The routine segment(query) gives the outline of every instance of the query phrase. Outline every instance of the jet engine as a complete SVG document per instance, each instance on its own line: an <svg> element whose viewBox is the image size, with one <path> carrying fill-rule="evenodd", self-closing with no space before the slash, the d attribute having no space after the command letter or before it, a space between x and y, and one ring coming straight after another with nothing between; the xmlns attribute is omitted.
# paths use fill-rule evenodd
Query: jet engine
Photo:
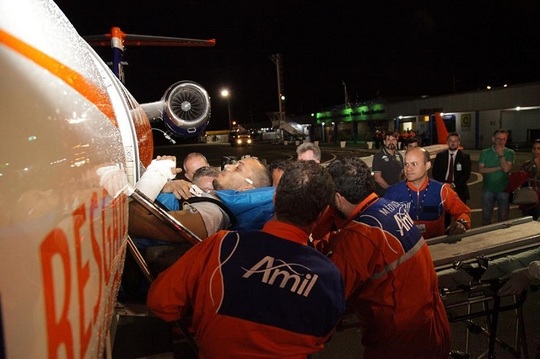
<svg viewBox="0 0 540 359"><path fill-rule="evenodd" d="M188 81L180 81L169 87L160 101L141 105L151 122L162 120L174 136L181 138L188 138L196 136L202 132L206 127L210 118L210 98L204 88L200 85L194 82Z"/></svg>

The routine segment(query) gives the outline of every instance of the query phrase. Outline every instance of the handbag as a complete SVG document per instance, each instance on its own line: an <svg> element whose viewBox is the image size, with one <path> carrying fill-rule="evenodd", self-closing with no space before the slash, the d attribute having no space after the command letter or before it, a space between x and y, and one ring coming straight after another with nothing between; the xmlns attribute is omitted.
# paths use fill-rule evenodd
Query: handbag
<svg viewBox="0 0 540 359"><path fill-rule="evenodd" d="M516 205L532 205L539 204L538 195L534 188L528 186L526 187L520 187L513 191L512 203Z"/></svg>

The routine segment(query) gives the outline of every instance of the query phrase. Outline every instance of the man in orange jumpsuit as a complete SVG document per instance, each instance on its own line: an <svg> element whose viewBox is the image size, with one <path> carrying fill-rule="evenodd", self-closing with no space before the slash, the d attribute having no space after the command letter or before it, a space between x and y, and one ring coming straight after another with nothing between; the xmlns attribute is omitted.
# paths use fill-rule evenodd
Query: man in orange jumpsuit
<svg viewBox="0 0 540 359"><path fill-rule="evenodd" d="M276 189L275 200L275 220L268 221L260 231L221 231L209 237L192 248L167 270L160 275L150 288L147 305L158 316L167 321L179 319L192 312L196 340L200 347L199 358L306 358L308 354L321 350L344 312L345 304L343 283L339 271L328 258L308 245L308 237L316 220L329 204L335 194L332 179L325 169L313 161L294 161L287 167Z"/></svg>
<svg viewBox="0 0 540 359"><path fill-rule="evenodd" d="M450 184L439 182L428 178L428 171L431 167L429 153L421 147L416 147L405 153L404 168L406 179L389 187L383 197L389 200L399 202L405 205L409 213L425 239L448 234L461 234L470 229L471 217L471 209L461 201L458 195L452 188ZM447 212L452 218L450 226L445 229L445 216Z"/></svg>
<svg viewBox="0 0 540 359"><path fill-rule="evenodd" d="M334 211L341 219L341 227L331 234L329 256L341 271L345 284L346 297L360 321L364 350L363 359L395 358L406 359L447 359L450 351L450 329L444 306L439 295L437 277L428 247L403 205L377 196L374 192L374 183L369 169L363 161L357 158L347 158L330 163L328 169L334 180L336 191Z"/></svg>

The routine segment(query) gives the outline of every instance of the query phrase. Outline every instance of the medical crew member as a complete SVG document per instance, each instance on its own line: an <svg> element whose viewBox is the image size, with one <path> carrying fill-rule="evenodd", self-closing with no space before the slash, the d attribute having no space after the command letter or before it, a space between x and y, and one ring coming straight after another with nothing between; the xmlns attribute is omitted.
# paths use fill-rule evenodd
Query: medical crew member
<svg viewBox="0 0 540 359"><path fill-rule="evenodd" d="M398 183L388 188L384 196L386 199L403 203L408 210L410 215L425 239L447 234L460 234L470 229L471 211L469 207L461 201L458 195L449 185L428 178L427 172L432 167L429 158L429 153L420 146L412 149L405 154L405 172L406 180ZM450 213L452 221L449 227L445 229L445 213Z"/></svg>
<svg viewBox="0 0 540 359"><path fill-rule="evenodd" d="M147 302L150 309L158 316L170 322L192 313L195 337L200 347L199 358L306 358L308 354L321 350L344 312L345 306L343 283L339 272L329 259L308 245L308 236L316 219L335 196L332 179L324 168L313 161L294 161L287 167L276 189L275 204L275 220L268 222L261 231L220 231L193 247L172 266L160 275L150 288Z"/></svg>
<svg viewBox="0 0 540 359"><path fill-rule="evenodd" d="M402 204L378 197L374 192L374 185L369 168L363 161L357 158L347 158L330 163L328 169L334 180L336 189L335 210L345 221L339 230L331 234L330 259L340 268L345 284L346 298L358 317L362 331L363 359L393 358L408 359L448 359L450 347L450 330L446 312L438 291L438 281L430 252L427 245Z"/></svg>

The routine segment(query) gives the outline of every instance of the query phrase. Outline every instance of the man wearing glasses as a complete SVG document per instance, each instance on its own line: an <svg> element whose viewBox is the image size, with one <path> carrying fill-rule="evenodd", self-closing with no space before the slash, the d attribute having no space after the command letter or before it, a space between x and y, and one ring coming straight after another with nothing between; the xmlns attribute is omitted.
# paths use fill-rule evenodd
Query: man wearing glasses
<svg viewBox="0 0 540 359"><path fill-rule="evenodd" d="M483 176L482 203L482 225L491 225L493 212L496 202L498 206L498 222L508 220L509 214L509 193L503 191L508 184L508 176L515 158L515 151L505 147L508 137L508 131L504 129L499 129L494 132L492 139L494 145L482 151L479 158L479 171Z"/></svg>

